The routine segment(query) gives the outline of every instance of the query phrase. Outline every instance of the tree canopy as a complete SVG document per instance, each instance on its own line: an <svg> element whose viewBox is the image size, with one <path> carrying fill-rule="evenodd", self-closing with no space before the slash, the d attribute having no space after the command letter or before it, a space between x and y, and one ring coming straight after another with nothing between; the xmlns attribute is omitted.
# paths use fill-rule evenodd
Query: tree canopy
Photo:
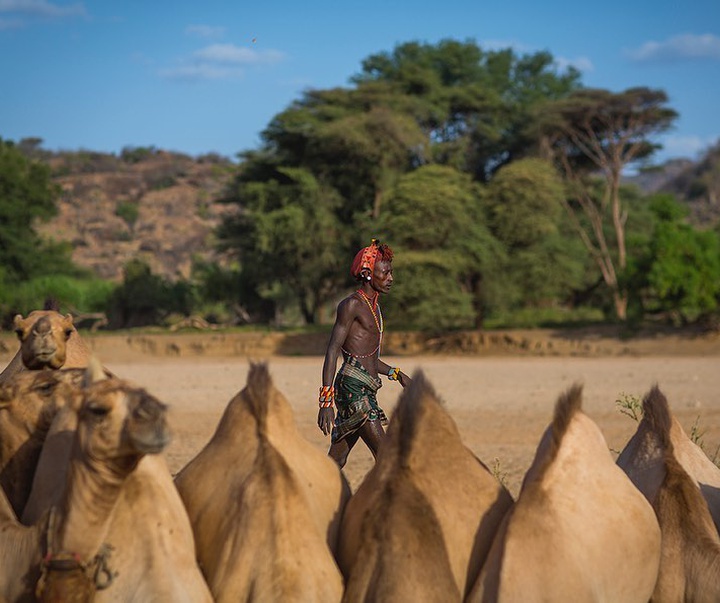
<svg viewBox="0 0 720 603"><path fill-rule="evenodd" d="M491 232L482 189L503 166L530 154L537 145L537 132L528 126L536 105L564 98L579 88L579 75L573 68L560 72L548 52L519 56L512 50L486 51L471 41L444 40L436 45L413 42L399 45L393 52L368 56L349 88L311 90L278 115L266 127L261 148L246 154L227 200L239 209L219 230L222 244L236 253L244 271L266 298L284 306L294 303L308 322L316 321L323 305L336 298L349 283L344 266L369 237L388 232L388 243L406 251L413 280L429 280L440 265L456 302L448 326L480 325L498 280L487 276L500 271L506 257L503 227ZM312 262L299 233L314 230L322 241ZM406 317L414 317L409 300L396 303ZM415 325L433 321L418 316ZM505 211L495 206L495 220ZM398 299L404 295L398 286Z"/></svg>
<svg viewBox="0 0 720 603"><path fill-rule="evenodd" d="M38 160L30 160L12 142L0 140L0 282L14 284L47 274L72 272L72 266L69 260L69 249L64 245L49 243L40 238L35 229L37 220L48 220L58 212L54 202L60 190L53 183L48 165Z"/></svg>

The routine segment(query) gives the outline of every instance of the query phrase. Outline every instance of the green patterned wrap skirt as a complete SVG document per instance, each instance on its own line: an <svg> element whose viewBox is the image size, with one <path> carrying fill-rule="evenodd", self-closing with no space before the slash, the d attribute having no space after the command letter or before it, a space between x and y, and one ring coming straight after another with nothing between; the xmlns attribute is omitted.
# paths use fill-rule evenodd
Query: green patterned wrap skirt
<svg viewBox="0 0 720 603"><path fill-rule="evenodd" d="M344 362L337 374L334 385L335 389L335 401L337 412L331 438L332 443L336 443L361 428L366 421L380 419L383 424L387 424L387 418L383 410L378 406L376 394L382 383L379 377L372 377L357 359L344 354Z"/></svg>

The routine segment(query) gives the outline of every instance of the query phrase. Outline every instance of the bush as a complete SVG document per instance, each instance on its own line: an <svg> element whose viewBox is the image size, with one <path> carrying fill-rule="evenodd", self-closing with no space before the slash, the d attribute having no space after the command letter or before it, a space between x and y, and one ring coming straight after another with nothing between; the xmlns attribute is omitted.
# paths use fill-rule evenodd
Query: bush
<svg viewBox="0 0 720 603"><path fill-rule="evenodd" d="M3 329L9 327L15 314L19 313L25 316L33 310L42 309L47 299L52 298L58 301L61 313L91 313L104 311L116 285L110 282L94 278L83 278L61 275L39 277L10 287L0 287L0 310L2 314Z"/></svg>
<svg viewBox="0 0 720 603"><path fill-rule="evenodd" d="M115 214L122 219L132 228L139 216L139 206L137 202L129 201L120 201L116 207Z"/></svg>
<svg viewBox="0 0 720 603"><path fill-rule="evenodd" d="M172 283L160 276L152 273L150 267L140 259L130 261L125 267L123 283L114 291L107 304L107 310L111 328L127 328L162 324L167 316L176 312L187 316L193 312L196 304L195 290L190 283L183 281Z"/></svg>

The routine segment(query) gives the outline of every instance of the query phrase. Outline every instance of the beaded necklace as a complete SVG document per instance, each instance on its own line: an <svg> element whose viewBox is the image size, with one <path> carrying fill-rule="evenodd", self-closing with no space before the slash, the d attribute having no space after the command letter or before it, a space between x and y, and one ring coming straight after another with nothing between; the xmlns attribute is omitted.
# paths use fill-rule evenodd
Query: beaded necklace
<svg viewBox="0 0 720 603"><path fill-rule="evenodd" d="M384 330L383 319L379 304L377 302L378 296L376 295L372 302L369 297L360 289L356 292L358 293L369 308L372 314L377 328L380 335L382 336L383 330ZM374 307L377 307L377 315L374 308Z"/></svg>
<svg viewBox="0 0 720 603"><path fill-rule="evenodd" d="M352 354L343 348L341 348L344 353L357 358L364 358L372 356L379 351L381 347L384 328L384 322L380 306L377 302L377 295L371 303L370 299L360 288L356 292L369 308L373 317L379 333L379 337L378 346L371 352L369 354L361 355ZM374 304L377 308L377 314L373 306Z"/></svg>

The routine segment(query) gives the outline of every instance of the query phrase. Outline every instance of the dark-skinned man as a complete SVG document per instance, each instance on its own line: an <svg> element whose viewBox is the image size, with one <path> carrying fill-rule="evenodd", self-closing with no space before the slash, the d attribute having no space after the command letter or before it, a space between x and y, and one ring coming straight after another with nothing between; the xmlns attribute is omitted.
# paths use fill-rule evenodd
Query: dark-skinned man
<svg viewBox="0 0 720 603"><path fill-rule="evenodd" d="M391 380L397 381L404 387L410 383L410 378L396 367L391 367L380 359L384 323L379 303L380 294L388 294L393 283L393 252L390 247L373 239L370 245L357 252L351 267L351 274L359 283L359 288L338 304L336 320L332 330L323 365L319 402L318 425L324 434L331 434L331 444L328 453L342 469L353 446L361 438L375 457L385 434L383 426L388 418L378 404L376 394L382 383L379 375L385 375ZM336 376L337 362L342 354L343 362Z"/></svg>

